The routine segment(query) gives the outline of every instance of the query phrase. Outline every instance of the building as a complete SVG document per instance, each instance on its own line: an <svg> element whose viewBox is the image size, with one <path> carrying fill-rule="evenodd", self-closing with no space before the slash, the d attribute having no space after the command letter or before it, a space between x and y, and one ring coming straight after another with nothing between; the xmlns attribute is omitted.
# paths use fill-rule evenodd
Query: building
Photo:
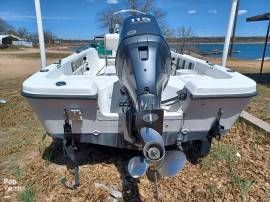
<svg viewBox="0 0 270 202"><path fill-rule="evenodd" d="M0 45L10 45L8 46L12 45L12 41L19 41L20 39L20 38L13 35L0 35Z"/></svg>
<svg viewBox="0 0 270 202"><path fill-rule="evenodd" d="M18 45L22 46L31 47L33 46L31 42L24 41L24 40L16 36L12 35L0 35L0 47L9 47L13 45Z"/></svg>

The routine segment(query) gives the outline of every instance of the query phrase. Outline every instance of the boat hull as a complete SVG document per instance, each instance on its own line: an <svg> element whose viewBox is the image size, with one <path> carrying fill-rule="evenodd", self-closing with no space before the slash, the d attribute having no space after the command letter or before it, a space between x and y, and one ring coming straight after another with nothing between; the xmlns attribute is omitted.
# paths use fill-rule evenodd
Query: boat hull
<svg viewBox="0 0 270 202"><path fill-rule="evenodd" d="M124 114L119 113L119 118L115 119L104 117L99 110L97 99L71 99L39 98L27 97L28 101L38 116L38 117L48 134L49 135L54 138L63 138L63 127L66 116L65 110L75 109L80 110L81 114L80 120L72 120L72 133L75 134L77 141L122 148L141 149L139 144L138 146L133 138L129 136L126 126L126 120ZM176 144L179 137L183 143L184 142L195 140L199 140L207 137L209 131L213 123L216 119L221 108L222 112L220 123L223 128L222 134L225 134L231 127L237 119L239 115L250 99L250 97L245 98L220 98L196 99L188 98L183 104L184 116L179 117L170 117L165 115L163 127L163 138L166 145L172 145Z"/></svg>

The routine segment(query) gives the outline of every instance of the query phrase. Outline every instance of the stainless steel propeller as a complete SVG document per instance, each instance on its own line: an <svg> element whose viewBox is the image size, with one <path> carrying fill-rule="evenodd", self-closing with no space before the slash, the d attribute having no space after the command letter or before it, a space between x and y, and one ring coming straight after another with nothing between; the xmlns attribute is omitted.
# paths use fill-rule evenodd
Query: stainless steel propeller
<svg viewBox="0 0 270 202"><path fill-rule="evenodd" d="M144 142L144 146L143 151L144 157L135 156L129 161L128 168L129 173L132 177L137 178L145 174L149 167L152 169L157 171L160 175L164 176L168 176L168 177L176 175L184 166L186 159L186 155L181 151L174 150L172 151L165 151L164 142L162 136L158 132L151 128L144 127L140 131L141 136Z"/></svg>
<svg viewBox="0 0 270 202"><path fill-rule="evenodd" d="M165 155L165 157L162 163L160 169L159 167L158 171L160 175L169 177L174 176L181 170L183 169L186 159L186 155L181 151L174 150L172 151L167 151Z"/></svg>
<svg viewBox="0 0 270 202"><path fill-rule="evenodd" d="M6 104L7 103L6 100L2 99L0 99L0 104Z"/></svg>
<svg viewBox="0 0 270 202"><path fill-rule="evenodd" d="M133 178L137 178L145 174L149 166L150 165L145 162L145 158L143 157L135 156L137 157L133 157L129 162L128 166L128 170L130 174Z"/></svg>

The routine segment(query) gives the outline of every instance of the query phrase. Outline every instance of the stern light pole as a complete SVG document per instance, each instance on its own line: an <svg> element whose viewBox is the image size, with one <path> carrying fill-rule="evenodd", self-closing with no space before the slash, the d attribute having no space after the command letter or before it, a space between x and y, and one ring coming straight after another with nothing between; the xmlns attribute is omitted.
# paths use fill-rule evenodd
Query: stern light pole
<svg viewBox="0 0 270 202"><path fill-rule="evenodd" d="M44 69L46 66L46 55L45 50L44 35L43 31L42 18L40 4L40 0L35 0L35 6L37 22L38 33L39 41L40 52L41 62L41 69Z"/></svg>
<svg viewBox="0 0 270 202"><path fill-rule="evenodd" d="M227 34L225 40L223 52L222 61L222 66L224 66L225 67L226 65L228 54L229 49L230 41L232 35L233 29L235 18L236 14L237 15L236 11L237 9L237 5L239 0L232 0L232 4L230 16L228 25Z"/></svg>

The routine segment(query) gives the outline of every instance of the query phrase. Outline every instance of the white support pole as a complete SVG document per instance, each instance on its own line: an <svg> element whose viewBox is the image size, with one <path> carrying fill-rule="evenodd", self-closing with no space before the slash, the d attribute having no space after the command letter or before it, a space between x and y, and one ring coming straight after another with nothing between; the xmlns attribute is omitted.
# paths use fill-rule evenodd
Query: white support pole
<svg viewBox="0 0 270 202"><path fill-rule="evenodd" d="M230 16L228 25L227 34L225 40L223 52L222 61L222 66L226 66L227 59L229 48L230 43L230 39L232 35L234 23L235 17L237 14L236 12L237 4L239 0L232 0L232 4Z"/></svg>
<svg viewBox="0 0 270 202"><path fill-rule="evenodd" d="M35 8L36 12L37 24L39 40L40 51L41 63L41 67L42 69L46 67L46 57L45 48L44 37L42 21L41 11L40 4L40 0L35 0Z"/></svg>

